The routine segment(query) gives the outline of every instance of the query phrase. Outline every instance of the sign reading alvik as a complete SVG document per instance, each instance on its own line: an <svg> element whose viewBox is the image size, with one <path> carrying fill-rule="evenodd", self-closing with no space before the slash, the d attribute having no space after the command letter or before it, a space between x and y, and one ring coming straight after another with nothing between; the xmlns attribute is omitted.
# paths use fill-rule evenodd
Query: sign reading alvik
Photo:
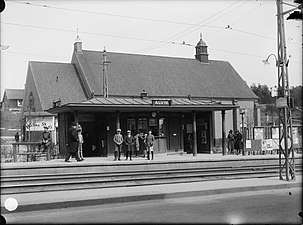
<svg viewBox="0 0 303 225"><path fill-rule="evenodd" d="M172 101L173 100L154 100L156 99L152 100L152 105L163 106L170 106Z"/></svg>

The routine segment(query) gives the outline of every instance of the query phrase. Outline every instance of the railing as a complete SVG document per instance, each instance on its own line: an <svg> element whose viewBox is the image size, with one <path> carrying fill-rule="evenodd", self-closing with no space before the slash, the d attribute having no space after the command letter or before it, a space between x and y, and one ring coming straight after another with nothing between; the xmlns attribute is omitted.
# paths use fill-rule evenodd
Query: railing
<svg viewBox="0 0 303 225"><path fill-rule="evenodd" d="M45 150L41 147L41 143L39 142L14 142L16 143L12 143L13 147L13 161L16 162L17 162L17 156L20 155L26 155L27 157L27 163L31 158L31 161L36 161L37 157L39 157L46 156L46 160L49 161L51 157L51 147L47 148L47 150L46 151L42 151ZM20 152L20 146L26 146L27 150L26 152Z"/></svg>

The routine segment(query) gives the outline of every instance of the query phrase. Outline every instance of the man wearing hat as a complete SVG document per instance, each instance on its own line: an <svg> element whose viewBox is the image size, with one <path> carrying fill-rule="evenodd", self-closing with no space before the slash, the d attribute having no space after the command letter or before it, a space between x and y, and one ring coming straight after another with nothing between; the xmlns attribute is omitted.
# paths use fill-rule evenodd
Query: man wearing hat
<svg viewBox="0 0 303 225"><path fill-rule="evenodd" d="M71 155L73 155L77 161L81 161L78 154L78 150L79 138L77 131L77 124L76 122L72 122L71 125L71 127L68 132L68 145L66 151L66 152L65 162L70 162L69 160Z"/></svg>
<svg viewBox="0 0 303 225"><path fill-rule="evenodd" d="M126 150L126 159L127 161L129 155L130 157L130 161L132 161L132 148L134 143L134 139L132 135L131 136L131 131L129 130L127 130L127 136L125 138Z"/></svg>
<svg viewBox="0 0 303 225"><path fill-rule="evenodd" d="M49 131L47 126L44 126L44 130L42 134L41 140L40 144L41 143L42 150L43 152L47 152L48 150L51 146L52 141L51 134Z"/></svg>
<svg viewBox="0 0 303 225"><path fill-rule="evenodd" d="M117 156L119 161L120 161L121 152L123 140L123 136L121 134L121 129L119 128L118 127L117 132L114 136L115 148L114 157L114 161L118 160L117 159Z"/></svg>

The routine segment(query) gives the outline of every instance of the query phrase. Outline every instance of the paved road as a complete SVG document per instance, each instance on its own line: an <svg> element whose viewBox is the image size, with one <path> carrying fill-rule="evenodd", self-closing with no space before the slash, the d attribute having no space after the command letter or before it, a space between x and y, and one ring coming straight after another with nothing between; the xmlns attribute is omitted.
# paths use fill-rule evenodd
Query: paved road
<svg viewBox="0 0 303 225"><path fill-rule="evenodd" d="M301 188L290 188L290 189L244 192L236 194L224 194L216 196L212 195L208 196L200 196L184 198L180 198L133 202L69 208L57 210L47 210L31 212L15 213L3 215L6 219L8 223L88 223L227 223L231 224L248 223L265 223L302 224L302 219L297 215L302 209L301 201L302 197Z"/></svg>

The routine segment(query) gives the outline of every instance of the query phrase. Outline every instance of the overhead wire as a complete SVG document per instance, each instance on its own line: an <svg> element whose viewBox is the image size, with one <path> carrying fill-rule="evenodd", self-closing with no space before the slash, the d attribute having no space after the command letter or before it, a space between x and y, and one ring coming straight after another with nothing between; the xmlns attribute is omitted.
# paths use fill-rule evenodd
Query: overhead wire
<svg viewBox="0 0 303 225"><path fill-rule="evenodd" d="M92 14L108 16L124 18L131 19L149 21L158 22L175 24L193 26L200 26L193 23L189 23L177 21L165 20L148 18L140 17L129 16L118 14L112 14L108 13L98 12L83 10L67 8L62 7L58 7L47 5L34 4L29 2L23 2L15 1L11 0L10 2L14 3L23 4L31 6L34 6L46 8L61 10L77 12ZM219 28L221 27L216 26L212 26L200 25L202 27Z"/></svg>
<svg viewBox="0 0 303 225"><path fill-rule="evenodd" d="M190 29L194 27L205 27L221 29L205 35L208 35L219 32L226 29L226 27L214 26L207 25L210 23L219 18L216 18L206 24L201 24L202 22L220 14L221 12L230 8L237 3L241 1L242 0L238 0L238 1L223 9L214 15L210 16L210 17L203 20L197 24L181 22L168 20L153 19L149 18L129 16L114 14L98 12L83 10L73 9L61 7L57 7L48 5L34 4L27 1L28 2L23 2L11 0L10 3L14 3L23 4L31 6L41 7L46 8L50 8L60 10L72 11L77 12L94 14L101 15L117 17L132 19L151 21L157 22L170 23L178 24L183 25L188 25L192 27L188 29ZM149 39L138 38L122 36L106 34L98 34L94 33L86 32L86 34L93 34L106 36L113 37L123 38L137 40L156 42L164 44L169 44L173 42L174 41L170 41L169 42L170 38L167 39L162 41L158 41ZM268 39L275 40L277 39L269 37L233 28L234 31L250 35L252 35ZM241 6L242 6L248 2L250 1L248 0L247 1L236 7L231 10L232 11ZM244 17L248 16L248 15L256 9L260 7L260 4L259 6L255 8L251 11L247 13ZM288 43L297 45L301 45L302 44L292 42L288 42ZM233 25L241 20L243 18L240 18L235 22L231 24ZM179 33L173 36L174 37L188 30L184 31ZM222 15L221 16L221 17L225 15L231 11L229 11ZM200 28L198 28L191 32L193 32ZM62 31L67 31L63 29ZM181 36L182 37L186 35Z"/></svg>
<svg viewBox="0 0 303 225"><path fill-rule="evenodd" d="M52 28L39 26L24 24L17 23L5 22L1 21L2 24L6 24L9 25L27 27L40 29L56 31L60 31L72 33L76 33L76 31L72 30L65 29L59 28ZM115 35L100 33L90 32L82 31L78 31L78 33L94 35L105 36L110 37L127 39L143 41L156 42L160 42L157 40L148 39L142 38L131 37Z"/></svg>
<svg viewBox="0 0 303 225"><path fill-rule="evenodd" d="M242 0L239 0L224 8L218 12L211 16L204 19L195 25L190 27L190 28L185 29L185 30L178 33L169 37L164 40L163 41L159 46L155 44L147 47L137 51L141 52L144 51L149 51L156 48L160 47L168 41L174 38L175 38L181 34L182 34L190 30L198 25L199 25L212 18L218 15L225 10L226 10L231 7L237 3L241 1ZM212 20L211 22L213 22Z"/></svg>
<svg viewBox="0 0 303 225"><path fill-rule="evenodd" d="M194 45L184 43L180 43L173 41L169 41L170 38L161 41L149 39L132 37L123 36L107 34L91 32L86 32L82 31L81 33L85 34L105 36L110 37L127 39L134 40L154 42L157 44L177 44L185 46L192 46ZM187 25L192 25L192 27L188 29L173 36L173 37L197 26L201 27L205 26L215 28L220 28L222 32L222 30L228 27L208 26L206 25L218 19L216 18L206 24L201 25L201 23L206 21L218 15L225 10L226 10L242 0L238 0L238 1L225 8L221 10L217 13L203 20L197 24L183 23L180 24ZM5 22L1 21L1 23L11 25L42 29L75 33L75 31L66 29L56 28L51 28L39 26L30 25L15 23ZM113 16L125 17L133 19L140 19L149 20L157 22L181 23L177 22L164 20L160 20L148 19L140 17L136 17L124 16L112 14L107 14ZM272 38L245 31L240 30L238 29L232 28L232 30L246 34L252 35L273 40L277 40L274 38ZM73 10L65 8L55 7L51 7L51 8L67 10L76 11L82 11L80 12L99 14L108 15L105 13L101 13L79 10ZM222 16L227 14L248 2L248 0L240 5L223 14ZM51 6L33 4L36 6L43 7L49 7ZM21 4L34 5L27 2ZM301 44L290 42L289 43L293 44L302 45ZM251 11L251 12L260 7L260 5ZM16 1L12 1L10 2L21 3ZM214 50L221 51L218 49L212 49ZM226 50L220 50L223 51L228 51ZM236 53L239 54L241 53Z"/></svg>

